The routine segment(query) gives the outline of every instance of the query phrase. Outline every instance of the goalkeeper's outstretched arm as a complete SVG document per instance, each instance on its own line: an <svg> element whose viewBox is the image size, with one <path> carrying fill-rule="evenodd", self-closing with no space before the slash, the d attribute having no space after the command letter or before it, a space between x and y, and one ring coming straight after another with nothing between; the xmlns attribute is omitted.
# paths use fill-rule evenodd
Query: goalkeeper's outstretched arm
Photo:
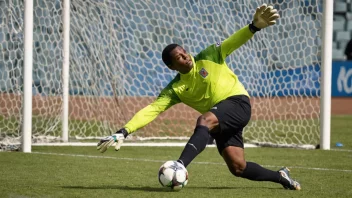
<svg viewBox="0 0 352 198"><path fill-rule="evenodd" d="M133 117L123 128L119 130L114 134L103 139L101 139L97 146L97 150L100 150L103 154L109 147L115 143L117 143L115 146L115 150L118 151L125 138L130 134L143 127L153 121L158 115L174 105L181 102L176 93L173 91L172 86L173 82L177 80L177 76L173 81L170 82L168 86L164 88L155 101L149 105L137 112Z"/></svg>
<svg viewBox="0 0 352 198"><path fill-rule="evenodd" d="M173 84L179 80L179 75L177 75L161 92L155 101L149 105L137 112L129 122L127 122L123 128L127 130L128 134L132 133L143 127L153 121L158 115L174 105L181 102L179 98L172 88Z"/></svg>
<svg viewBox="0 0 352 198"><path fill-rule="evenodd" d="M257 8L255 14L254 14L252 23L244 27L238 31L222 42L221 47L221 53L223 60L235 50L237 49L244 44L250 39L252 38L255 32L259 31L264 28L268 27L275 24L277 19L279 18L279 14L277 14L277 10L272 7L273 6L268 6L264 3L263 5Z"/></svg>
<svg viewBox="0 0 352 198"><path fill-rule="evenodd" d="M128 134L132 133L143 127L153 121L158 115L166 110L172 106L180 102L179 98L178 97L175 93L172 88L165 88L154 102L137 112L133 117L124 127L128 132Z"/></svg>

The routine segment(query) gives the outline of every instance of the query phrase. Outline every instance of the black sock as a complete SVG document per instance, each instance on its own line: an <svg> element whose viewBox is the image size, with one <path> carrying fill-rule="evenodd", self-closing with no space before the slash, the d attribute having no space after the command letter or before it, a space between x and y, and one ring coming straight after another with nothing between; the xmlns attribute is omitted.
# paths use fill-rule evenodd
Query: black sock
<svg viewBox="0 0 352 198"><path fill-rule="evenodd" d="M178 161L182 163L186 168L192 160L200 153L204 150L208 141L209 137L209 128L205 126L199 125L198 124L195 129L194 133L189 140L184 149Z"/></svg>
<svg viewBox="0 0 352 198"><path fill-rule="evenodd" d="M259 181L270 181L282 184L286 186L289 186L289 181L286 181L288 180L282 178L280 173L276 171L274 171L264 168L261 166L255 163L251 162L247 162L246 167L241 176L242 177L250 180Z"/></svg>

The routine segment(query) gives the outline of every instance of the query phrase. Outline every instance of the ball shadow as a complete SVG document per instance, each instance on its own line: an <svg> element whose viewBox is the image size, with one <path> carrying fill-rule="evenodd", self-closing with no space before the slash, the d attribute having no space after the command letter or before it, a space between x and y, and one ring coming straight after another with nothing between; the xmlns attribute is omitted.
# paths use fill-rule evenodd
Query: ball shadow
<svg viewBox="0 0 352 198"><path fill-rule="evenodd" d="M136 187L127 186L111 185L103 185L101 186L62 186L62 188L71 189L85 189L90 190L94 189L95 190L100 189L104 190L111 189L125 190L130 191L136 191L155 192L172 192L172 190L167 188L157 187L144 186Z"/></svg>
<svg viewBox="0 0 352 198"><path fill-rule="evenodd" d="M143 186L137 187L128 186L112 185L104 185L100 186L62 186L62 188L71 189L80 189L95 190L100 189L104 190L109 189L114 189L130 191L135 191L154 192L177 192L168 188L158 187ZM208 187L200 186L188 186L185 188L190 189L203 189L222 190L229 190L258 189L258 187L222 187L221 186L217 187L212 187L206 186ZM262 187L259 187L260 188L270 189L274 189L276 190L281 188Z"/></svg>

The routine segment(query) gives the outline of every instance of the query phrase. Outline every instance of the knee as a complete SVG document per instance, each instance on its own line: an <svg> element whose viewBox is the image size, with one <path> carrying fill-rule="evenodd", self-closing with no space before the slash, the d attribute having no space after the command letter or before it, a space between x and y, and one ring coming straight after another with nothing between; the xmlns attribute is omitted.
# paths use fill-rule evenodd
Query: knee
<svg viewBox="0 0 352 198"><path fill-rule="evenodd" d="M236 163L232 164L228 167L230 171L233 175L237 177L241 177L243 172L244 171L246 167L246 163L244 162L239 162L241 163Z"/></svg>
<svg viewBox="0 0 352 198"><path fill-rule="evenodd" d="M204 114L200 116L199 116L197 120L197 125L200 125L205 126L209 128L211 130L217 126L218 126L218 120L214 114Z"/></svg>

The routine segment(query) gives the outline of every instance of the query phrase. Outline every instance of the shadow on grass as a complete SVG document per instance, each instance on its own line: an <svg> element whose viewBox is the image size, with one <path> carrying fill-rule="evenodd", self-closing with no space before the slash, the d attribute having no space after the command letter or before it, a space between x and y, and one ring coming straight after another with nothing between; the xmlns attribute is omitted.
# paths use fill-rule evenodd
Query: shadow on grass
<svg viewBox="0 0 352 198"><path fill-rule="evenodd" d="M176 192L168 188L158 187L143 186L137 187L126 186L112 185L104 185L102 186L62 186L62 188L69 189L88 189L86 190L93 189L116 189L121 190L136 191L155 192ZM210 186L205 187L199 186L188 186L187 189L203 189L222 190L229 190L234 189L232 190L239 189L237 190L244 189L258 189L258 187L208 187ZM276 190L281 188L277 187L279 188L268 187L259 187L260 188L270 189L274 189Z"/></svg>
<svg viewBox="0 0 352 198"><path fill-rule="evenodd" d="M126 190L133 191L139 191L156 192L170 192L171 190L171 189L159 187L139 186L141 187L122 186L114 185L105 185L101 186L64 186L61 188L70 189L96 189L105 189L103 190L110 189Z"/></svg>

